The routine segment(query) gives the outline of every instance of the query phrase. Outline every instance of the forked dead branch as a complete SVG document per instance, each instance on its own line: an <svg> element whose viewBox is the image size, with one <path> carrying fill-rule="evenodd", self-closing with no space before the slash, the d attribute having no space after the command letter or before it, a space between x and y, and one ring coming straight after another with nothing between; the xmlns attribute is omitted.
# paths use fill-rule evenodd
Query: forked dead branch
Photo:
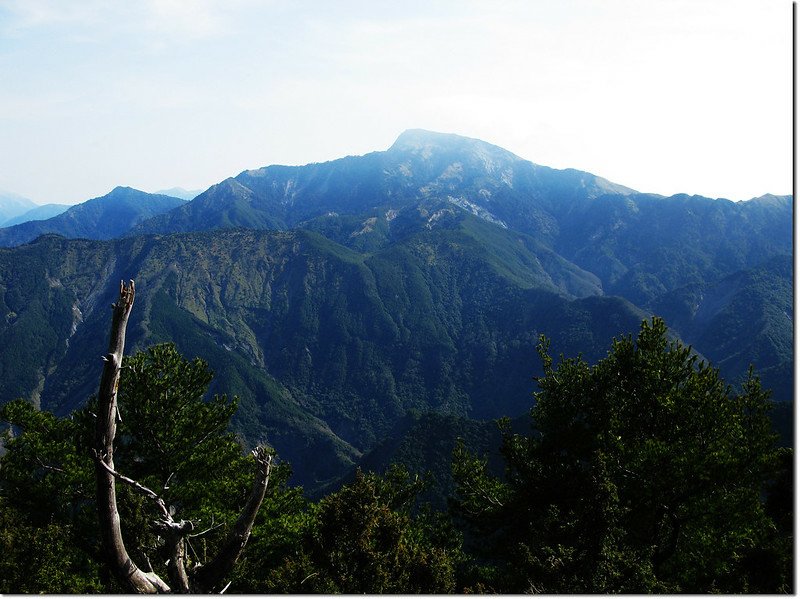
<svg viewBox="0 0 800 599"><path fill-rule="evenodd" d="M127 286L121 281L118 301L111 306L113 311L109 346L100 382L94 452L98 511L102 541L109 567L116 578L126 589L136 593L199 593L223 590L224 581L241 555L266 492L272 464L271 456L263 446L256 447L252 453L258 468L250 496L234 526L216 556L204 564L189 562L186 551L186 540L195 529L194 522L174 519L174 515L158 493L117 471L113 459L117 422L120 417L117 399L127 323L134 303L135 287L132 279ZM151 524L164 536L170 555L168 565L169 585L151 569L145 571L135 564L128 554L123 540L115 486L118 479L154 502L161 516Z"/></svg>

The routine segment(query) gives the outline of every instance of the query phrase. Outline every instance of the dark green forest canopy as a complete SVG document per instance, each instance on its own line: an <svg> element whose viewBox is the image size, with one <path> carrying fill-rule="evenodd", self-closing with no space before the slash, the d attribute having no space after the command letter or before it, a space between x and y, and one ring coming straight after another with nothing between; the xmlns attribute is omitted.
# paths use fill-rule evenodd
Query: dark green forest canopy
<svg viewBox="0 0 800 599"><path fill-rule="evenodd" d="M51 237L13 251L0 253L0 398L28 397L62 416L81 405L94 390L100 363L92 357L103 344L105 308L112 300L108 283L120 272L135 272L140 290L138 307L132 316L129 338L134 350L159 342L174 341L181 352L206 358L216 374L212 391L239 395L241 408L234 416L234 427L252 443L265 438L296 466L297 481L312 489L339 478L392 432L409 411L443 413L480 420L523 414L536 370L535 340L541 332L551 338L555 352L601 359L612 337L635 329L648 312L620 297L590 295L572 298L556 285L561 267L553 263L542 273L543 255L530 254L517 237L470 216L451 231L422 232L403 243L365 256L311 232L224 231L157 238L140 237L111 242L72 241ZM778 400L791 399L792 344L786 312L791 313L790 259L776 258L763 267L744 271L712 288L689 287L653 309L672 315L680 327L676 331L706 357L724 366L724 377L735 386L744 381L750 361ZM727 303L712 305L714 297L726 298Z"/></svg>
<svg viewBox="0 0 800 599"><path fill-rule="evenodd" d="M638 336L616 339L606 357L592 366L580 357L552 362L543 338L538 349L544 366L528 433L504 425L501 443L505 474L496 477L474 453L488 440L475 430L456 449L452 466L456 483L447 512L418 505L426 480L397 466L382 475L358 472L351 482L314 502L304 498L301 489L287 487L288 464L277 469L243 557L231 576L229 592L440 593L469 591L526 592L791 592L793 532L792 451L777 449L768 418L771 403L755 377L736 392L686 347L669 339L663 321L644 321ZM90 440L93 423L92 404L60 419L21 400L4 405L0 418L14 425L4 436L7 452L0 461L0 592L118 592L103 565L94 508ZM159 345L126 359L120 391L119 470L163 491L169 503L210 530L190 543L193 561L213 552L246 496L252 465L228 427L236 408L236 398L204 399L212 375L203 361L182 359L174 345ZM127 545L163 564L158 538L151 527L153 506L126 486L120 487L120 513Z"/></svg>
<svg viewBox="0 0 800 599"><path fill-rule="evenodd" d="M269 491L252 532L251 549L232 575L231 592L348 592L453 591L458 536L452 531L440 539L430 531L450 530L441 517L418 518L409 513L422 482L395 468L390 476L360 475L355 483L313 505L303 498L302 490L287 488L288 465L283 464L272 473ZM149 488L158 489L166 504L205 529L190 538L191 564L202 564L206 555L213 555L249 494L252 465L228 427L237 402L223 396L202 400L212 376L203 360L186 361L171 344L156 346L125 360L119 398L121 415L115 453L117 469ZM1 408L0 418L14 427L3 436L7 451L0 462L1 549L0 593L57 593L120 592L105 567L94 506L91 449L95 402L65 418L58 418L19 399ZM164 546L152 525L158 514L152 503L126 486L119 486L119 504L126 544L135 549L134 558L156 565L156 572L163 576ZM359 566L348 573L340 567L356 559ZM352 548L364 545L364 555L355 556Z"/></svg>
<svg viewBox="0 0 800 599"><path fill-rule="evenodd" d="M209 401L204 399L212 376L203 360L188 361L180 356L172 344L158 345L124 360L119 397L119 420L114 454L118 471L148 488L157 490L167 506L208 532L197 534L191 548L195 565L204 562L206 555L214 555L247 499L252 483L253 461L229 429L231 417L236 409L236 400L217 395ZM4 530L9 567L4 571L3 592L130 592L117 587L105 568L95 506L92 449L96 401L62 419L36 409L21 399L3 407L0 417L14 426L5 435L6 454L0 463L0 500L8 510L10 525ZM131 486L118 485L119 510L125 541L136 561L153 564L164 578L165 549L153 524L160 515L154 504ZM45 539L50 533L64 535L61 543L53 548L41 547L38 563L23 559L29 549L15 526L40 528ZM279 466L272 474L272 489L263 509L274 509L275 501L299 501L300 490L287 490L288 466ZM67 581L50 571L63 563L72 577ZM55 565L38 572L38 564L50 560Z"/></svg>
<svg viewBox="0 0 800 599"><path fill-rule="evenodd" d="M607 357L592 366L580 358L563 359L554 365L545 339L539 344L544 370L531 414L533 434L515 434L506 429L502 451L507 467L505 478L491 477L484 463L459 446L453 469L458 485L454 506L477 539L475 551L484 556L491 588L515 592L661 592L790 592L792 588L792 452L776 448L768 415L771 405L757 378L749 378L738 393L725 384L716 369L697 359L690 349L668 339L664 322L655 318L643 323L638 337L615 340Z"/></svg>

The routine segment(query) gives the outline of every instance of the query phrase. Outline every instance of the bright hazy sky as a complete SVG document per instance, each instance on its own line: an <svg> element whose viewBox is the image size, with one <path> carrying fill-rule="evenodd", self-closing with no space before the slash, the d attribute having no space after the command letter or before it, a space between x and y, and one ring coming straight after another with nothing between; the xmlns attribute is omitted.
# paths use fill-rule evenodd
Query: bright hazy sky
<svg viewBox="0 0 800 599"><path fill-rule="evenodd" d="M668 195L681 192L740 200L768 193L789 194L792 188L792 3L788 0L339 0L335 1L253 0L0 0L0 188L41 202L73 203L103 195L119 184L149 191L173 187L203 189L243 170L273 164L303 164L387 149L404 129L421 128L484 139L541 165L586 170L635 189Z"/></svg>

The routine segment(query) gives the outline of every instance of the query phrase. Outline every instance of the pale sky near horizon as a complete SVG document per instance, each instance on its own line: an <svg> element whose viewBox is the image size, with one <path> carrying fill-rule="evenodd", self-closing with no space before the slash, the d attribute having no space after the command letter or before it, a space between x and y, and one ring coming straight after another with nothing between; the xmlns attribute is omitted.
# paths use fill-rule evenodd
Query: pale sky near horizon
<svg viewBox="0 0 800 599"><path fill-rule="evenodd" d="M0 188L42 203L74 203L103 195L119 184L149 191L174 187L200 190L244 170L274 164L304 164L387 149L406 128L422 128L484 139L537 164L585 170L640 191L665 194L686 193L741 200L769 193L792 193L792 2L788 0L438 0L434 1L144 0L133 2L97 0L0 0Z"/></svg>

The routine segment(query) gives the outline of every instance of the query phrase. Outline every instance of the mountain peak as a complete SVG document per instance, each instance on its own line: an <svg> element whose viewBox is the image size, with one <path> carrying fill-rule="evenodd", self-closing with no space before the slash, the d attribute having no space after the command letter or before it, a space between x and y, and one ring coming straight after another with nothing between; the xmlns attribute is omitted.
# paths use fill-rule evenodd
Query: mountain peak
<svg viewBox="0 0 800 599"><path fill-rule="evenodd" d="M436 143L437 144L449 141L450 142L469 139L459 135L447 133L436 132L418 128L414 128L406 130L398 136L391 149L413 149Z"/></svg>
<svg viewBox="0 0 800 599"><path fill-rule="evenodd" d="M752 198L740 203L748 203L765 207L779 207L787 205L791 205L792 200L792 196L784 196L768 193L761 196Z"/></svg>
<svg viewBox="0 0 800 599"><path fill-rule="evenodd" d="M105 195L89 200L89 202L98 201L122 201L135 199L141 196L147 195L146 193L128 186L117 186Z"/></svg>
<svg viewBox="0 0 800 599"><path fill-rule="evenodd" d="M129 186L117 186L105 195L88 201L100 200L105 201L113 200L118 201L143 201L153 199L159 197L170 197L174 199L183 199L176 196L171 196L159 192L153 193L146 192Z"/></svg>
<svg viewBox="0 0 800 599"><path fill-rule="evenodd" d="M500 147L481 140L450 133L435 132L422 129L410 129L403 132L389 149L388 152L409 152L427 158L436 153L468 153L483 159L490 157L496 160L504 160L517 161L522 160L518 156Z"/></svg>

